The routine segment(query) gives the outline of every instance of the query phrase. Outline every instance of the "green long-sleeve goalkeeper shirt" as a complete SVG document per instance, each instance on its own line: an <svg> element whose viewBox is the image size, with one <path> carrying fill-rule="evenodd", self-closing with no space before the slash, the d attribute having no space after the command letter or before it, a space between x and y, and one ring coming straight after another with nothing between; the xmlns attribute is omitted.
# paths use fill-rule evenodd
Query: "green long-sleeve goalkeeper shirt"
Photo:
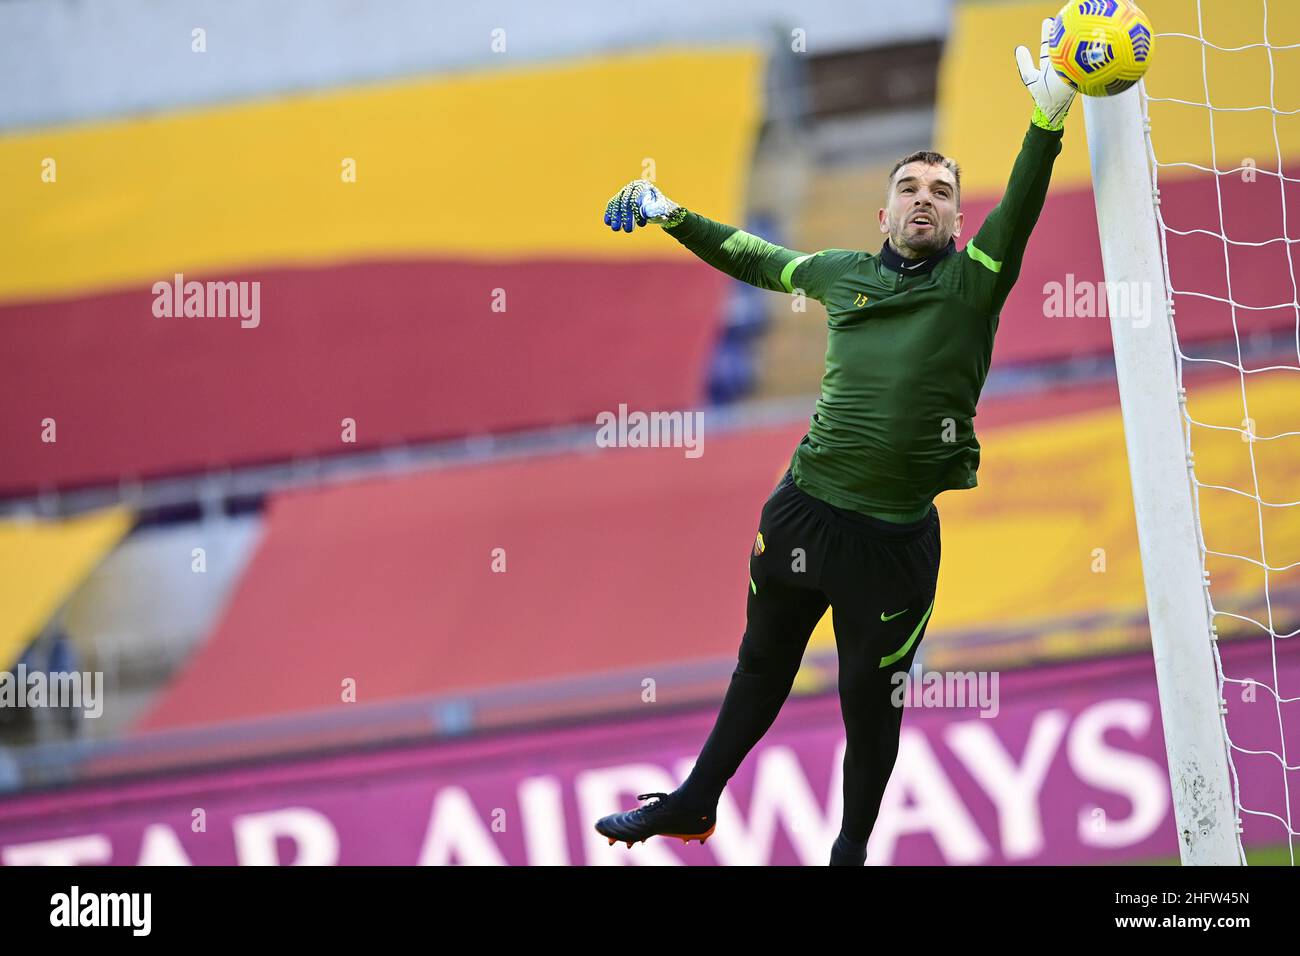
<svg viewBox="0 0 1300 956"><path fill-rule="evenodd" d="M794 452L790 468L799 487L832 505L899 522L922 517L940 491L976 487L980 452L973 425L977 402L988 372L1000 310L1018 275L1030 233L1040 213L1063 133L1030 124L1004 194L973 239L958 253L954 242L923 275L909 274L889 248L877 253L832 248L805 255L691 212L665 231L706 262L733 277L767 290L806 295L823 303L828 313L828 343L820 396L807 432Z"/></svg>

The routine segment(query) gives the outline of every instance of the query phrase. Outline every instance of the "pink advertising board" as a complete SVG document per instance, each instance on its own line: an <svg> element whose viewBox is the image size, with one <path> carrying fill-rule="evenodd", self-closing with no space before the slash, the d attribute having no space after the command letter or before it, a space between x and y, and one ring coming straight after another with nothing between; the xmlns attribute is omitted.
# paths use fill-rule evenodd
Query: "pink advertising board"
<svg viewBox="0 0 1300 956"><path fill-rule="evenodd" d="M657 713L653 703L639 704L643 714L568 727L407 746L15 796L0 801L0 862L6 864L243 864L824 865L839 824L843 734L838 701L834 695L792 698L728 787L719 810L717 833L703 846L660 839L612 847L591 828L599 815L635 805L636 793L671 790L686 774L713 721L714 709ZM961 706L911 707L905 718L900 754L869 849L869 864L1062 864L1115 862L1177 856L1177 845L1152 658L1140 656L984 675L986 696ZM1235 753L1247 846L1285 844L1285 820L1298 820L1300 796L1285 807L1282 738L1299 748L1300 706L1273 699L1275 657L1267 643L1222 648L1228 675L1262 682L1256 689L1227 684L1228 729L1235 746L1261 754ZM1275 661L1280 697L1300 697L1300 654Z"/></svg>

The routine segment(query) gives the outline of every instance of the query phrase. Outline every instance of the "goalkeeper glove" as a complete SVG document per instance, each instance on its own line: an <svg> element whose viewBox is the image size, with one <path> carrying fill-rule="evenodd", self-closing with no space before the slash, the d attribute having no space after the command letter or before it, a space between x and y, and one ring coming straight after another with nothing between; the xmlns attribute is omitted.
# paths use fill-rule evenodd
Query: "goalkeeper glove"
<svg viewBox="0 0 1300 956"><path fill-rule="evenodd" d="M686 210L666 197L654 184L646 180L638 179L625 186L608 202L603 221L614 231L632 232L635 226L644 226L650 223L673 226L685 217Z"/></svg>
<svg viewBox="0 0 1300 956"><path fill-rule="evenodd" d="M1075 97L1075 91L1051 67L1049 47L1050 36L1057 22L1053 17L1042 20L1040 55L1036 66L1028 48L1022 45L1016 48L1015 57L1022 81L1028 89L1035 102L1034 122L1038 125L1053 130L1063 129L1065 117Z"/></svg>

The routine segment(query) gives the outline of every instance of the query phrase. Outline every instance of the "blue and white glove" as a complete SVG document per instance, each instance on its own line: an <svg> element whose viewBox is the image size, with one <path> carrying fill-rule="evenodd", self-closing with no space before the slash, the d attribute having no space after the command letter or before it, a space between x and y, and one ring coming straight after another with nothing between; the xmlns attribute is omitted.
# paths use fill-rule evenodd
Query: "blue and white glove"
<svg viewBox="0 0 1300 956"><path fill-rule="evenodd" d="M1037 125L1056 130L1063 128L1065 118L1077 92L1055 72L1050 61L1050 38L1057 25L1055 17L1042 20L1040 55L1036 65L1027 46L1018 46L1015 51L1015 57L1022 81L1028 89L1036 105L1034 121Z"/></svg>
<svg viewBox="0 0 1300 956"><path fill-rule="evenodd" d="M637 179L625 186L608 202L603 221L614 231L622 230L629 233L637 226L644 226L650 223L665 225L675 225L684 218L686 210L666 197L654 184L647 180Z"/></svg>

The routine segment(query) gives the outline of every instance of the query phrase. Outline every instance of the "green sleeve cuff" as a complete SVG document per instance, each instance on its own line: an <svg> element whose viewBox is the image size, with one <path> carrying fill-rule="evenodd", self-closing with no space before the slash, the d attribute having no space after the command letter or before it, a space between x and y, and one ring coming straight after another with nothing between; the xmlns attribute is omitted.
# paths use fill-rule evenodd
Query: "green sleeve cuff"
<svg viewBox="0 0 1300 956"><path fill-rule="evenodd" d="M1046 115L1036 103L1035 105L1032 120L1033 124L1049 131L1059 131L1063 129L1064 125L1064 114L1058 123L1054 125L1050 123Z"/></svg>
<svg viewBox="0 0 1300 956"><path fill-rule="evenodd" d="M660 224L663 229L671 229L681 224L687 218L688 212L685 206L680 206L670 217Z"/></svg>

